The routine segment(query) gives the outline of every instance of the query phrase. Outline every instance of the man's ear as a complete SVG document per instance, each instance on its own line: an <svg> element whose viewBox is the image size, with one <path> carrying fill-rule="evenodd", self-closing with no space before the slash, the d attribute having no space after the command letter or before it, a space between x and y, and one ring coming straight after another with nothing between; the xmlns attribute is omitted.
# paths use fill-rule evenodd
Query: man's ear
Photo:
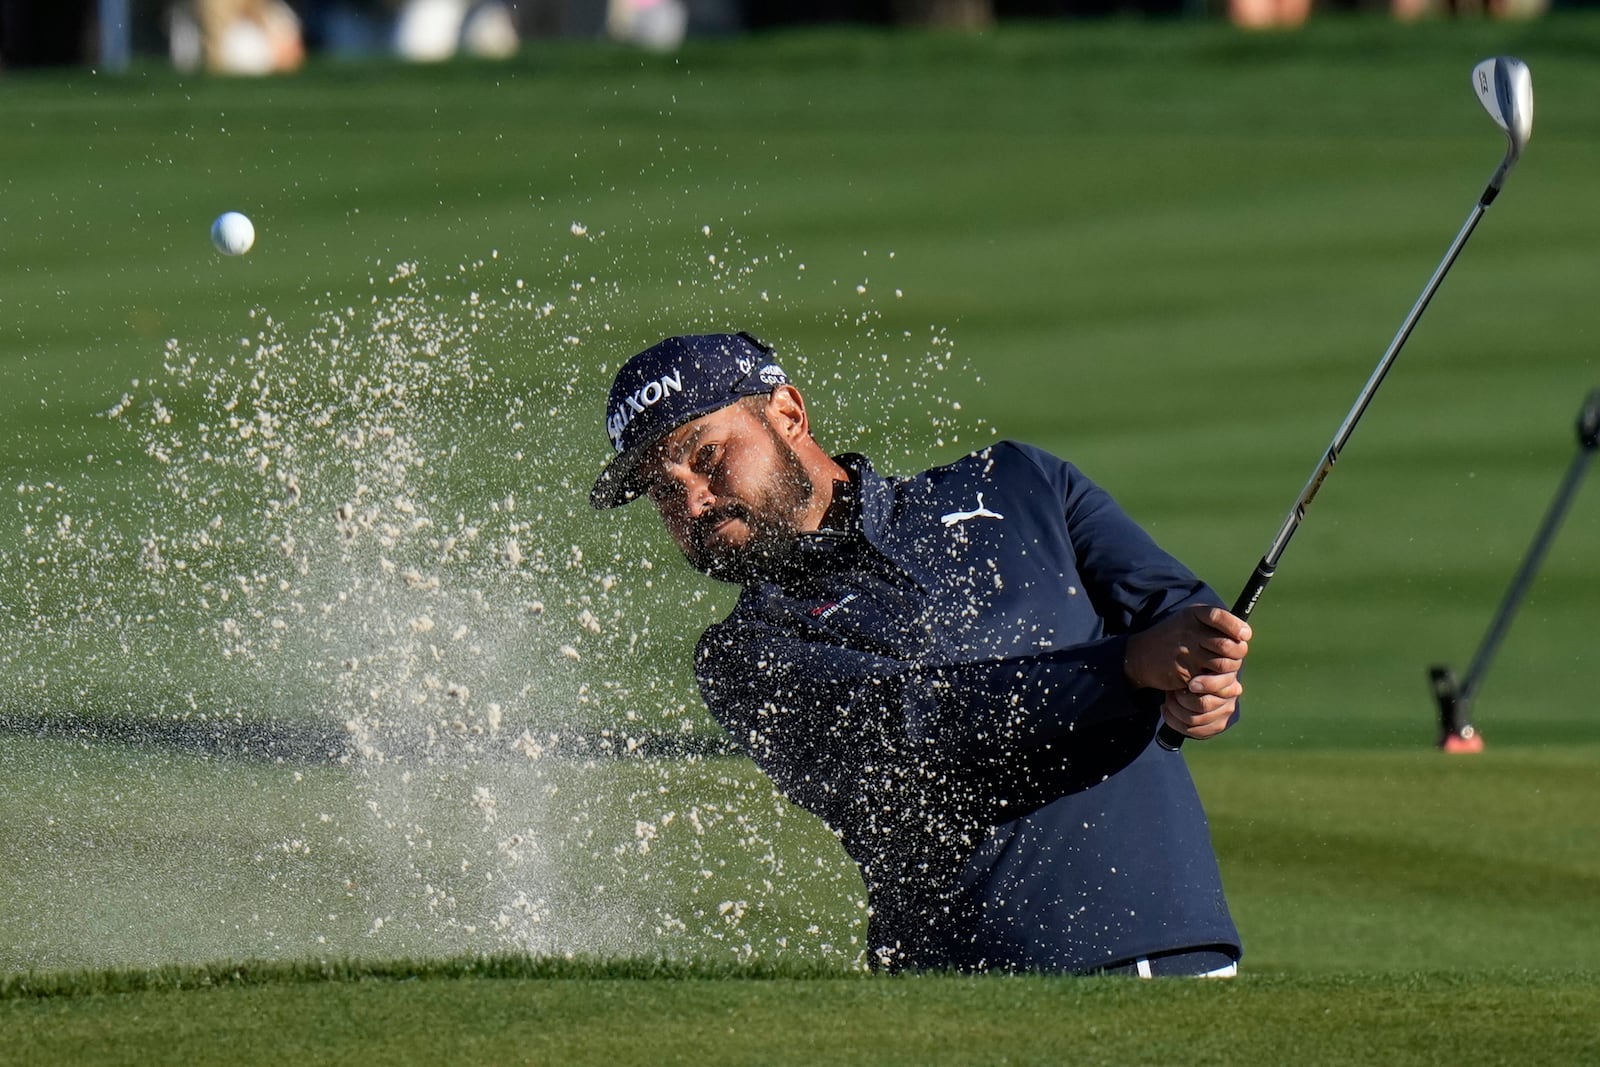
<svg viewBox="0 0 1600 1067"><path fill-rule="evenodd" d="M802 395L794 385L786 383L776 387L768 399L766 413L769 424L784 439L792 442L809 437L808 420Z"/></svg>

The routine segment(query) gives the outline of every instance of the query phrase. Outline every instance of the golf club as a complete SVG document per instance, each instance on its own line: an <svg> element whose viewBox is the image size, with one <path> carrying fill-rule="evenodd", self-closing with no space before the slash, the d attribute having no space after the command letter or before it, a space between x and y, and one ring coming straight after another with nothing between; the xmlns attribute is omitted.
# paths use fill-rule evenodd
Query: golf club
<svg viewBox="0 0 1600 1067"><path fill-rule="evenodd" d="M1505 633L1575 495L1586 468L1600 444L1600 388L1588 394L1577 420L1579 448L1520 568L1507 591L1463 679L1459 683L1448 665L1431 666L1429 673L1440 716L1441 732L1438 747L1449 754L1481 751L1484 742L1471 722L1471 705L1476 692Z"/></svg>
<svg viewBox="0 0 1600 1067"><path fill-rule="evenodd" d="M1507 175L1516 164L1531 134L1533 109L1531 77L1528 67L1517 58L1503 56L1484 60L1473 69L1471 79L1474 90L1485 109L1506 134L1509 143L1504 156L1455 239L1377 365L1292 508L1231 609L1235 615L1247 621L1278 566L1279 560L1355 427L1428 304L1483 215L1496 198ZM1156 737L1164 749L1176 752L1183 744L1184 736L1163 722Z"/></svg>

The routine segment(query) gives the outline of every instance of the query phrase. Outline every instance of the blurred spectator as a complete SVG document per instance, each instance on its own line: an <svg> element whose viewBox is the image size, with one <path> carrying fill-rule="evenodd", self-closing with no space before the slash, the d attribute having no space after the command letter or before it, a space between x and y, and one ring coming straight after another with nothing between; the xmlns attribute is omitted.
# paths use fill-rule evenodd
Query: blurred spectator
<svg viewBox="0 0 1600 1067"><path fill-rule="evenodd" d="M403 58L419 62L436 62L448 59L461 52L481 58L507 58L516 52L520 42L511 11L501 0L405 0L399 10L394 36L396 52Z"/></svg>
<svg viewBox="0 0 1600 1067"><path fill-rule="evenodd" d="M606 29L608 34L615 40L662 52L675 50L683 42L688 26L688 10L682 0L609 0L607 7Z"/></svg>
<svg viewBox="0 0 1600 1067"><path fill-rule="evenodd" d="M1249 29L1295 28L1300 26L1308 19L1311 9L1311 0L1229 0L1228 8L1229 18L1235 25ZM1411 0L1393 0L1397 3L1408 2Z"/></svg>
<svg viewBox="0 0 1600 1067"><path fill-rule="evenodd" d="M260 75L292 71L299 68L306 57L299 16L282 0L192 0L174 6L169 13L169 47L174 66L186 71L202 68L215 74Z"/></svg>
<svg viewBox="0 0 1600 1067"><path fill-rule="evenodd" d="M1485 14L1496 19L1525 19L1537 17L1547 12L1550 5L1549 0L1391 0L1391 11L1397 19L1408 22L1434 16L1472 16Z"/></svg>
<svg viewBox="0 0 1600 1067"><path fill-rule="evenodd" d="M376 55L390 52L393 46L394 10L383 0L297 0L297 10L303 21L308 52L338 55Z"/></svg>

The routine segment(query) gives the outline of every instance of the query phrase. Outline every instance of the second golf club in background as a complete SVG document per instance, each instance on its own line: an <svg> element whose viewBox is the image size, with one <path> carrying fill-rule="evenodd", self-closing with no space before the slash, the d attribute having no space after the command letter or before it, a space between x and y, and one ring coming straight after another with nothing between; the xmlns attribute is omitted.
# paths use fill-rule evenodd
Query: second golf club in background
<svg viewBox="0 0 1600 1067"><path fill-rule="evenodd" d="M1459 682L1448 666L1435 664L1428 672L1438 707L1441 729L1437 747L1448 753L1471 753L1483 750L1483 739L1471 721L1471 706L1478 688L1573 499L1585 471L1600 442L1600 388L1590 392L1578 414L1577 429L1579 448L1522 564L1507 591L1465 675Z"/></svg>

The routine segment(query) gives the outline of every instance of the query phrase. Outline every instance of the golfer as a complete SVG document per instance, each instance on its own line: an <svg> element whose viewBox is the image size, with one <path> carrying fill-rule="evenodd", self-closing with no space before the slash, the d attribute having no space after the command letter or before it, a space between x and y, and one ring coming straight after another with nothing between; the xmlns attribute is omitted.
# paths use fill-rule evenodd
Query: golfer
<svg viewBox="0 0 1600 1067"><path fill-rule="evenodd" d="M691 566L743 590L730 616L707 629L697 645L695 671L710 712L787 798L824 820L859 866L868 892L870 961L875 967L1224 976L1234 973L1241 944L1226 903L1205 816L1182 757L1154 743L1162 720L1192 739L1219 734L1235 717L1250 629L1075 467L1037 448L1008 441L906 479L882 476L859 454L830 455L811 435L804 399L768 346L742 333L671 337L630 359L617 374L606 409L613 456L591 490L597 509L647 496Z"/></svg>

